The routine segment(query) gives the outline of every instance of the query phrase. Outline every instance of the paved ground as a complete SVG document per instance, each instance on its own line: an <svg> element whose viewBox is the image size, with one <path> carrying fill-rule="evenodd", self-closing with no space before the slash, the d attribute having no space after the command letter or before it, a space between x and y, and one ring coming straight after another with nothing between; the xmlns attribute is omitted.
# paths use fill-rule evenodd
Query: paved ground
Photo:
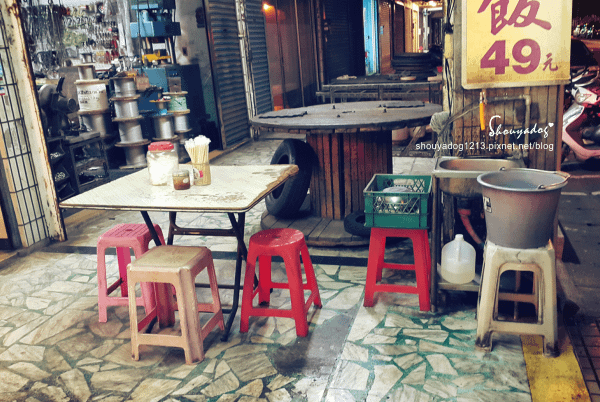
<svg viewBox="0 0 600 402"><path fill-rule="evenodd" d="M571 318L568 303L565 325L568 332L592 401L600 401L600 347L600 271L600 181L600 163L586 163L568 162L563 165L563 170L571 174L569 182L562 192L559 207L559 223L565 238L565 245L562 261L557 267L559 279L565 297L576 304L579 309L576 315Z"/></svg>

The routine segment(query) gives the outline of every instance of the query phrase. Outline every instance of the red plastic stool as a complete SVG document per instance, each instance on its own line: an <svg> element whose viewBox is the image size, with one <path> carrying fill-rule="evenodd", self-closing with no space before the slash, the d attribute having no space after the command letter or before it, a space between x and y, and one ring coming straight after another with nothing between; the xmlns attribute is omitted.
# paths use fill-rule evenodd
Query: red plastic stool
<svg viewBox="0 0 600 402"><path fill-rule="evenodd" d="M390 292L418 294L420 311L430 311L430 292L431 258L427 230L422 229L371 228L368 263L364 302L364 307L372 307L374 303L374 292ZM413 244L414 264L384 263L385 245L387 237L401 237L410 238ZM386 284L380 284L383 269L415 270L417 286Z"/></svg>
<svg viewBox="0 0 600 402"><path fill-rule="evenodd" d="M149 244L152 240L152 236L146 224L118 224L99 237L97 245L97 267L99 322L107 322L107 306L128 306L127 265L131 262L130 247L134 250L136 259L141 257L149 248ZM105 250L114 246L117 250L119 273L119 279L108 287L107 280L105 258ZM149 284L142 284L142 296L136 299L138 305L143 305L148 314L155 305L153 285ZM164 244L163 235L159 225L153 224L160 240ZM120 287L122 296L108 296Z"/></svg>
<svg viewBox="0 0 600 402"><path fill-rule="evenodd" d="M243 290L240 332L247 332L249 328L249 316L289 317L295 319L297 336L303 337L308 334L307 312L312 302L317 308L322 306L315 275L302 231L288 228L281 229L267 229L254 234L250 239ZM270 302L270 293L272 288L289 289L291 300L291 310L286 310L264 307L253 307L253 301L256 295L259 294L259 303ZM281 256L284 261L288 283L275 282L271 280L271 256ZM254 290L255 272L255 264L258 258L259 272L258 286ZM303 263L307 282L303 284L300 255ZM304 290L310 290L311 294L305 302Z"/></svg>

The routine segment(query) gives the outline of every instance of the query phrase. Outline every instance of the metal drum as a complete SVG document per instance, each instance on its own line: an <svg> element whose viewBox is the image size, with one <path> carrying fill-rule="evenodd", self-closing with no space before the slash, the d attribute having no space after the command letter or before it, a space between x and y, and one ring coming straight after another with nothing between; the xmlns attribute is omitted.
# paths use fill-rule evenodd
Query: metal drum
<svg viewBox="0 0 600 402"><path fill-rule="evenodd" d="M134 77L114 77L110 79L113 81L114 88L114 92L115 96L120 97L127 97L136 95L137 91L136 85Z"/></svg>
<svg viewBox="0 0 600 402"><path fill-rule="evenodd" d="M171 139L174 135L173 114L160 114L153 116L154 122L154 127L156 138L165 139Z"/></svg>
<svg viewBox="0 0 600 402"><path fill-rule="evenodd" d="M187 102L186 98L187 92L183 91L181 92L171 92L163 93L164 96L169 96L170 98L168 106L168 109L170 112L175 111L182 111L187 110Z"/></svg>
<svg viewBox="0 0 600 402"><path fill-rule="evenodd" d="M139 116L138 104L138 100L139 96L132 96L128 97L114 97L110 99L114 102L115 114L117 118L130 118Z"/></svg>
<svg viewBox="0 0 600 402"><path fill-rule="evenodd" d="M169 100L165 99L160 99L156 100L150 100L150 102L154 104L157 108L159 112L156 113L164 115L168 113L167 107L168 107Z"/></svg>
<svg viewBox="0 0 600 402"><path fill-rule="evenodd" d="M139 142L144 140L143 135L139 119L127 119L129 120L118 121L119 127L119 133L122 143L134 143Z"/></svg>
<svg viewBox="0 0 600 402"><path fill-rule="evenodd" d="M104 110L109 108L105 81L99 80L80 80L75 82L80 110L86 111L99 110Z"/></svg>
<svg viewBox="0 0 600 402"><path fill-rule="evenodd" d="M187 131L190 129L188 116L189 112L189 110L188 110L184 113L173 113L174 119L174 124L175 132L182 132Z"/></svg>
<svg viewBox="0 0 600 402"><path fill-rule="evenodd" d="M82 111L78 112L82 124L90 131L95 131L100 133L102 138L108 135L107 125L108 127L107 119L109 114L107 109L106 111L98 110L100 111Z"/></svg>
<svg viewBox="0 0 600 402"><path fill-rule="evenodd" d="M80 80L93 80L96 78L95 73L95 68L94 64L82 64L77 66Z"/></svg>

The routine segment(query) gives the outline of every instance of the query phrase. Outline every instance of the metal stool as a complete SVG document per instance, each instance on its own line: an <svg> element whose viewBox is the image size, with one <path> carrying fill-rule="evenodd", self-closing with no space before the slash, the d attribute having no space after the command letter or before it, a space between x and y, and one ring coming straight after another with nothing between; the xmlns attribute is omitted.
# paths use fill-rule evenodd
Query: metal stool
<svg viewBox="0 0 600 402"><path fill-rule="evenodd" d="M152 236L146 224L118 224L100 236L97 243L97 269L99 322L107 322L107 306L128 306L127 266L131 261L130 248L133 249L136 258L140 258L149 248L149 244L152 240ZM119 274L119 279L108 287L107 282L105 256L106 248L115 247L117 251ZM155 304L153 287L149 284L142 284L142 296L136 299L137 305L144 305L147 313L151 311ZM164 243L163 233L156 223L154 227L160 239ZM122 296L108 296L120 287Z"/></svg>
<svg viewBox="0 0 600 402"><path fill-rule="evenodd" d="M476 347L489 351L492 349L492 336L494 332L521 334L535 334L544 336L544 355L551 357L556 356L558 352L556 289L555 258L555 253L551 243L546 247L531 249L518 249L501 247L487 240L484 255L484 263L477 307L477 330ZM537 317L537 322L533 323L498 320L498 299L506 300L531 302L536 307ZM533 299L530 294L509 293L499 292L499 284L501 276L505 271L514 271L518 272L528 271L533 273Z"/></svg>
<svg viewBox="0 0 600 402"><path fill-rule="evenodd" d="M364 301L364 307L372 307L374 303L374 292L390 292L418 294L419 298L419 306L421 311L430 311L430 291L431 257L427 229L422 229L371 228L371 231ZM387 237L403 237L410 238L413 244L414 264L385 263L384 258L386 241ZM386 284L381 283L383 268L402 270L415 270L417 286Z"/></svg>
<svg viewBox="0 0 600 402"><path fill-rule="evenodd" d="M190 364L204 360L203 340L217 324L224 331L224 322L211 251L205 247L175 246L160 246L152 249L128 266L129 284L129 306L132 352L134 360L139 360L139 344L162 346L179 347L184 349L186 363ZM135 301L135 285L135 283L151 282L155 284L157 306L137 324L137 309ZM181 329L181 335L149 334L139 332L157 316L160 326L171 325L175 323L174 309L179 310L179 318ZM207 268L213 303L198 303L195 287L195 277L206 268ZM200 325L198 312L208 312L214 314L204 326ZM172 288L174 288L177 301L176 306L173 302Z"/></svg>
<svg viewBox="0 0 600 402"><path fill-rule="evenodd" d="M242 300L240 332L247 332L249 328L249 316L289 317L295 320L297 335L301 337L307 336L308 332L307 312L312 302L317 308L322 306L316 279L303 233L298 230L286 228L262 230L250 237ZM291 301L291 310L285 310L266 307L253 307L253 301L256 295L259 294L259 303L269 303L271 288L289 289ZM284 261L288 283L272 282L271 277L271 256L281 256ZM259 265L259 276L257 288L254 290L255 274L255 264L258 258ZM300 255L303 263L307 282L303 284ZM304 290L308 290L312 293L305 301Z"/></svg>

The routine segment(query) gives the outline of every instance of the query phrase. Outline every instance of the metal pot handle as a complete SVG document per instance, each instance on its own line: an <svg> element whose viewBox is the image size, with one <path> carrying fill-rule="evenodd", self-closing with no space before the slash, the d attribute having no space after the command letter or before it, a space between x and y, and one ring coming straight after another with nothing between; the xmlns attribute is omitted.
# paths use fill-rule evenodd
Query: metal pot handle
<svg viewBox="0 0 600 402"><path fill-rule="evenodd" d="M555 187L557 187L563 184L564 183L552 183L554 184L546 185L540 185L536 188L539 189L551 189Z"/></svg>
<svg viewBox="0 0 600 402"><path fill-rule="evenodd" d="M555 183L545 186L544 185L540 185L539 184L538 189L547 189L557 187L563 184L565 182L558 182L560 183ZM564 177L565 181L569 179L570 177L571 176L567 173L560 171L554 173L557 174L560 176Z"/></svg>

